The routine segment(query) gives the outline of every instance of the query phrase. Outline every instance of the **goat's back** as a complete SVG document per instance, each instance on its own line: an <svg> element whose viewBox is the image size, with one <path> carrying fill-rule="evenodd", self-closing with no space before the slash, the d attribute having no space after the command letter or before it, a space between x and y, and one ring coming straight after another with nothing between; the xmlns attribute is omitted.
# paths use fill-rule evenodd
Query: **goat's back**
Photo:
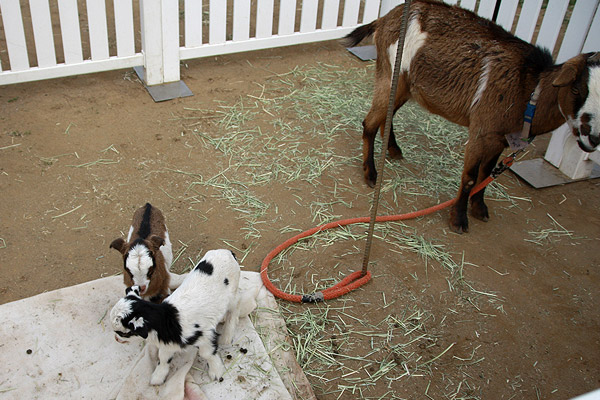
<svg viewBox="0 0 600 400"><path fill-rule="evenodd" d="M456 123L469 126L471 113L478 107L503 107L509 110L511 104L519 103L531 93L541 72L554 64L549 53L514 36L492 22L478 16L473 12L432 0L416 0L411 6L402 66L402 70L406 75L411 96L426 108ZM377 66L380 76L389 78L394 61L396 44L399 36L404 5L400 5L375 22L374 36L378 54ZM523 109L519 105L517 113L521 114Z"/></svg>

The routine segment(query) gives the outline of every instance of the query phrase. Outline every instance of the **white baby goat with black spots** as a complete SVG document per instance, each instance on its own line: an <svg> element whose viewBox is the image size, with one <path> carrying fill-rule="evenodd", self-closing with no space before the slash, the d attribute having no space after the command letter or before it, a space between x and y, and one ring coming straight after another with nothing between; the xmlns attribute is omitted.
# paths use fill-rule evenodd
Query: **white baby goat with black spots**
<svg viewBox="0 0 600 400"><path fill-rule="evenodd" d="M126 296L117 302L111 311L110 318L116 339L139 336L158 347L159 362L152 375L150 383L154 385L163 384L169 372L169 365L173 355L191 346L198 348L200 356L208 362L208 374L212 380L221 380L225 370L223 363L217 353L218 345L231 344L239 315L238 290L240 275L240 268L234 254L228 250L212 250L207 253L176 290L160 304L151 303L140 298L139 288L135 286L126 290ZM224 322L223 331L220 335L215 331L219 322Z"/></svg>

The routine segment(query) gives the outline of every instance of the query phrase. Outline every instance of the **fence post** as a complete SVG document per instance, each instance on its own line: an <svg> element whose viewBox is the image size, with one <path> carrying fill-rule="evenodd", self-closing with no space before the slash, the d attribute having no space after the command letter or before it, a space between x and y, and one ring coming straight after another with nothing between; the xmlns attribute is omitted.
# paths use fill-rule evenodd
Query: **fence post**
<svg viewBox="0 0 600 400"><path fill-rule="evenodd" d="M143 81L148 86L180 81L179 52L179 0L140 0L140 6L142 49L144 60L144 66Z"/></svg>

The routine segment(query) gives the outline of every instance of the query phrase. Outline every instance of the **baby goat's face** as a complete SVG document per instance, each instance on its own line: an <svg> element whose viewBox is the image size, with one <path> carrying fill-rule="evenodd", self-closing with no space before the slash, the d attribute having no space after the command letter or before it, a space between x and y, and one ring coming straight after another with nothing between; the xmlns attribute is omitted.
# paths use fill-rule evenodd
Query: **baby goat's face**
<svg viewBox="0 0 600 400"><path fill-rule="evenodd" d="M133 285L139 286L140 293L142 296L146 292L150 283L150 280L155 269L155 261L152 252L145 245L140 243L132 247L126 255L125 266L125 273L129 274Z"/></svg>
<svg viewBox="0 0 600 400"><path fill-rule="evenodd" d="M137 301L140 301L140 292L139 287L135 286L126 289L126 296L118 301L110 312L110 319L115 335L115 339L121 343L127 343L125 339L134 336L139 336L145 338L148 336L148 330L144 318L135 316L135 305Z"/></svg>

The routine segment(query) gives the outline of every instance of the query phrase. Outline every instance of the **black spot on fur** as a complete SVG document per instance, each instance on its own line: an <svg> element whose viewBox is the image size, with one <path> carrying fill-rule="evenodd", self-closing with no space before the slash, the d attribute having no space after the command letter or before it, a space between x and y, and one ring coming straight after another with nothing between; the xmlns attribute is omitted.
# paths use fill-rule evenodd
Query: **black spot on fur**
<svg viewBox="0 0 600 400"><path fill-rule="evenodd" d="M226 277L224 280L224 283L226 286L229 285L229 281Z"/></svg>
<svg viewBox="0 0 600 400"><path fill-rule="evenodd" d="M143 239L147 239L151 232L150 221L152 211L152 207L150 203L146 203L144 212L138 233L138 236Z"/></svg>
<svg viewBox="0 0 600 400"><path fill-rule="evenodd" d="M133 320L142 317L145 322L144 327L132 330L131 335L143 336L144 332L147 336L148 331L155 331L160 342L167 344L177 344L184 348L187 344L181 341L182 329L179 319L179 312L174 306L167 302L156 304L130 296L132 312L122 320L122 325L127 326Z"/></svg>
<svg viewBox="0 0 600 400"><path fill-rule="evenodd" d="M231 354L227 354L226 358L230 360L231 358L232 360L232 355Z"/></svg>
<svg viewBox="0 0 600 400"><path fill-rule="evenodd" d="M198 263L198 265L194 269L198 271L204 273L208 275L212 275L213 271L213 265L209 262L203 260Z"/></svg>
<svg viewBox="0 0 600 400"><path fill-rule="evenodd" d="M245 354L249 351L245 348L240 348L240 352L243 354Z"/></svg>
<svg viewBox="0 0 600 400"><path fill-rule="evenodd" d="M213 334L211 342L213 347L213 354L214 356L217 352L218 348L218 339L219 335L214 328L212 331L212 335Z"/></svg>
<svg viewBox="0 0 600 400"><path fill-rule="evenodd" d="M190 345L194 344L203 334L204 333L200 330L198 330L194 332L194 334L189 337L185 339L185 344Z"/></svg>
<svg viewBox="0 0 600 400"><path fill-rule="evenodd" d="M174 357L170 357L167 362L169 364L172 362L173 358Z"/></svg>
<svg viewBox="0 0 600 400"><path fill-rule="evenodd" d="M200 327L199 324L194 324L194 325L195 328L199 328Z"/></svg>

